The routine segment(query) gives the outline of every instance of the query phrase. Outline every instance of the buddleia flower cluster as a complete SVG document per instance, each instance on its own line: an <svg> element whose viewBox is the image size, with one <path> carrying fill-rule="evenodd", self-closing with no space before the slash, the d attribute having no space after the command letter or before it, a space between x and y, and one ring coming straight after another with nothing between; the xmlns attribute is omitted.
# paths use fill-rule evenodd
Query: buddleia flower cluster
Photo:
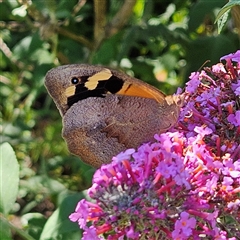
<svg viewBox="0 0 240 240"><path fill-rule="evenodd" d="M136 150L130 149L114 157L111 163L103 166L95 172L93 184L88 193L92 201L82 200L77 204L75 211L69 217L71 221L78 222L79 226L83 231L83 240L116 239L132 239L136 240L145 239L174 239L178 240L193 239L240 239L240 51L220 58L221 62L211 67L207 67L200 72L192 73L183 92L180 88L177 92L185 94L185 103L181 110L180 116L177 125L166 133L155 135L156 142L144 144Z"/></svg>

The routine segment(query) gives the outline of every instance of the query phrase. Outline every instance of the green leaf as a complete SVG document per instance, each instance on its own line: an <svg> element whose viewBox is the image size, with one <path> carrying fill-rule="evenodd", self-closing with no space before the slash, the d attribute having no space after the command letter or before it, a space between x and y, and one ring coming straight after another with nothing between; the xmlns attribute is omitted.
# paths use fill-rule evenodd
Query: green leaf
<svg viewBox="0 0 240 240"><path fill-rule="evenodd" d="M72 240L77 239L77 240L81 238L81 231L77 223L74 223L69 220L69 216L74 210L79 200L80 201L83 197L84 199L84 194L82 193L77 193L72 195L65 198L62 202L60 206L51 216L48 220L43 229L42 233L40 237L40 240L54 239L70 239Z"/></svg>
<svg viewBox="0 0 240 240"><path fill-rule="evenodd" d="M219 33L223 30L222 29L227 21L230 11L230 9L228 10L219 18L217 22L218 26L218 33L221 34Z"/></svg>
<svg viewBox="0 0 240 240"><path fill-rule="evenodd" d="M46 219L43 214L37 213L29 213L22 216L21 221L23 224L24 230L25 228L26 233L33 237L35 239L39 239L41 233L45 223L46 223Z"/></svg>
<svg viewBox="0 0 240 240"><path fill-rule="evenodd" d="M6 220L2 217L0 215L0 238L4 240L12 240L11 235L11 233L9 225L7 222L7 220Z"/></svg>
<svg viewBox="0 0 240 240"><path fill-rule="evenodd" d="M215 22L217 22L226 12L230 10L233 6L240 5L240 1L238 0L230 0L229 2L222 7L217 16Z"/></svg>
<svg viewBox="0 0 240 240"><path fill-rule="evenodd" d="M30 59L31 63L33 61L37 61L40 63L48 63L51 61L48 59L52 59L52 58L51 54L47 54L45 49L43 47L43 42L40 37L38 33L38 32L32 34L27 36L18 42L17 43L14 47L13 50L13 56L17 59L21 59L21 61L28 62ZM37 53L38 55L40 51L40 53L41 54L36 56Z"/></svg>
<svg viewBox="0 0 240 240"><path fill-rule="evenodd" d="M111 38L104 41L101 46L98 50L94 55L92 60L92 64L98 64L107 65L112 61L116 59L117 54L118 50L116 46L119 45L120 37L121 37L120 34L117 34L112 37Z"/></svg>
<svg viewBox="0 0 240 240"><path fill-rule="evenodd" d="M0 145L0 154L1 152L0 159L0 187L1 185L0 192L0 212L3 212L4 214L8 214L12 207L15 202L17 195L18 191L19 177L19 165L16 158L15 154L12 148L9 143L4 143Z"/></svg>
<svg viewBox="0 0 240 240"><path fill-rule="evenodd" d="M220 33L226 22L231 9L233 7L237 5L240 5L240 1L238 0L232 0L232 1L230 0L228 3L223 6L217 15L215 22L216 23L217 21L218 27L218 33Z"/></svg>
<svg viewBox="0 0 240 240"><path fill-rule="evenodd" d="M133 11L138 18L141 18L143 16L145 4L147 3L145 3L146 1L144 0L137 0L135 5Z"/></svg>

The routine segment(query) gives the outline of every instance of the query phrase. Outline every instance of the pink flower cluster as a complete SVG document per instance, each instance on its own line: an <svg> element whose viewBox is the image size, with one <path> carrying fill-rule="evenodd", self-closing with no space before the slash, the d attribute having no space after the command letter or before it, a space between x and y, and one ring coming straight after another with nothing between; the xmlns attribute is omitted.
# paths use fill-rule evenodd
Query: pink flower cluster
<svg viewBox="0 0 240 240"><path fill-rule="evenodd" d="M240 51L221 58L226 64L221 63L192 74L184 92L186 99L185 105L182 109L177 126L169 132L154 136L158 142L141 145L137 151L130 149L114 157L111 164L104 165L95 173L92 186L88 191L89 195L95 202L90 202L84 199L79 202L74 212L70 216L70 220L79 224L80 228L84 230L83 240L114 239L182 239L240 239L240 233Z"/></svg>

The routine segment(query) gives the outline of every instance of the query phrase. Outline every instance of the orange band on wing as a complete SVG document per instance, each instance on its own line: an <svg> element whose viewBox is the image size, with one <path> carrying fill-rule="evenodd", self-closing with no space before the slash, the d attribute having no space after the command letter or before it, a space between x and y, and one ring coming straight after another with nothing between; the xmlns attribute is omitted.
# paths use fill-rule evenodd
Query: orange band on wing
<svg viewBox="0 0 240 240"><path fill-rule="evenodd" d="M133 96L147 98L153 99L160 103L164 101L165 99L165 94L159 91L154 90L143 85L138 86L137 84L125 83L127 82L125 82L122 88L116 93L118 94L130 96Z"/></svg>

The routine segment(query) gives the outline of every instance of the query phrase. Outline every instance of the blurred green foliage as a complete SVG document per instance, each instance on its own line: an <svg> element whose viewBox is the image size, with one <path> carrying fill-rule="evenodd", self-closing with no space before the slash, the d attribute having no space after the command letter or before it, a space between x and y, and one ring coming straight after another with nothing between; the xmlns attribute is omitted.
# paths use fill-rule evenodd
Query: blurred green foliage
<svg viewBox="0 0 240 240"><path fill-rule="evenodd" d="M183 86L189 75L193 71L197 71L208 59L211 65L218 62L220 57L224 55L239 49L239 14L238 1L233 1L231 14L228 5L224 8L225 0L201 0L197 1L181 0L166 1L142 0L111 1L101 0L90 1L82 0L5 0L0 2L0 26L1 30L0 47L0 73L1 81L0 85L1 113L1 142L9 142L1 146L1 161L5 163L7 169L1 170L1 185L7 184L9 193L8 198L12 198L7 207L2 206L1 211L5 215L0 215L0 233L1 239L78 239L82 236L76 224L69 222L68 215L73 211L78 200L85 195L81 191L89 187L94 169L84 164L77 158L69 154L61 135L61 118L55 106L44 88L44 76L49 69L58 65L74 63L81 63L100 64L123 70L127 73L150 83L160 88L167 93L173 93L177 86ZM225 16L220 25L221 31L220 35L214 20L222 7L219 17ZM14 161L15 155L10 151L12 145L18 162ZM17 198L13 193L18 191ZM9 174L3 176L4 171Z"/></svg>

